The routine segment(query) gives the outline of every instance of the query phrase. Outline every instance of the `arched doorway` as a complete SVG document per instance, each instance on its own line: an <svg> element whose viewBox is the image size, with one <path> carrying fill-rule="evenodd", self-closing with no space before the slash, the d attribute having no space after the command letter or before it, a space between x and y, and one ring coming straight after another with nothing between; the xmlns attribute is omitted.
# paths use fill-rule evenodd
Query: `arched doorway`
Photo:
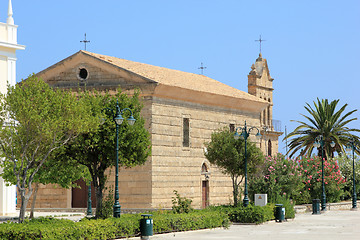
<svg viewBox="0 0 360 240"><path fill-rule="evenodd" d="M201 169L201 175L205 177L202 180L202 208L207 208L205 207L209 206L209 183L210 173L206 164L204 162Z"/></svg>

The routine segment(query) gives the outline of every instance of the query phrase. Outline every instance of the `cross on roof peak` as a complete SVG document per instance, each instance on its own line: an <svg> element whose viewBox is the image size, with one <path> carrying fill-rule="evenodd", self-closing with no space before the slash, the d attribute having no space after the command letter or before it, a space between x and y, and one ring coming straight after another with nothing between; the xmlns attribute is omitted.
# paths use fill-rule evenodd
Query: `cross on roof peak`
<svg viewBox="0 0 360 240"><path fill-rule="evenodd" d="M254 40L257 41L258 41L260 45L260 54L261 52L261 46L263 45L261 45L263 41L267 41L261 38L261 34L258 40Z"/></svg>
<svg viewBox="0 0 360 240"><path fill-rule="evenodd" d="M204 67L202 61L201 63L201 67L197 68L200 69L201 69L201 75L203 75L203 70L207 68L208 67Z"/></svg>
<svg viewBox="0 0 360 240"><path fill-rule="evenodd" d="M86 44L91 42L86 39L86 34L85 32L85 36L84 40L80 41L80 42L84 43L85 47L85 52L86 50Z"/></svg>

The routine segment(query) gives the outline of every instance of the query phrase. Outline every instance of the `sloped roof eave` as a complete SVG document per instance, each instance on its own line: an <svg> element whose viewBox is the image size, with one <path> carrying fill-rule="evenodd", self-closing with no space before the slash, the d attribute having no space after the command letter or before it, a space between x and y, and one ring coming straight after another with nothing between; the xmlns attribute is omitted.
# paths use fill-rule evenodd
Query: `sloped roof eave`
<svg viewBox="0 0 360 240"><path fill-rule="evenodd" d="M171 86L162 84L158 84L155 89L153 95L160 98L172 99L177 100L212 106L220 107L230 109L242 110L253 113L259 113L267 107L269 103L262 101L256 101L250 100L246 98L239 98L216 94L206 92L202 92L188 89Z"/></svg>

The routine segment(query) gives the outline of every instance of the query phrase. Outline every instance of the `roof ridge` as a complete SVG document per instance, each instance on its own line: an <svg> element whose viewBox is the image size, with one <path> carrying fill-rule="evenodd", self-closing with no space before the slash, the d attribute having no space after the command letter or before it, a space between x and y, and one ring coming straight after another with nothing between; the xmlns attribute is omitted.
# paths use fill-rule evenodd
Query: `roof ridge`
<svg viewBox="0 0 360 240"><path fill-rule="evenodd" d="M226 84L206 76L174 69L148 64L111 56L81 50L83 53L102 60L121 68L135 73L150 80L163 84L192 90L206 92L214 94L247 99L260 102L264 102L265 101L253 95L230 86Z"/></svg>

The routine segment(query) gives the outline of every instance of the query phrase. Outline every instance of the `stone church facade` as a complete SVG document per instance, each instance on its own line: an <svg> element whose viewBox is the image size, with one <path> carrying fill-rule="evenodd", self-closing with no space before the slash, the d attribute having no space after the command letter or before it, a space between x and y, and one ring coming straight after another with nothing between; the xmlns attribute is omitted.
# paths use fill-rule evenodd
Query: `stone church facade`
<svg viewBox="0 0 360 240"><path fill-rule="evenodd" d="M259 55L248 76L248 93L239 90L202 75L183 72L84 51L79 51L73 55L36 74L54 88L75 89L79 86L100 91L107 90L114 92L118 87L131 94L136 87L141 90L144 106L142 113L151 136L152 148L152 153L145 165L132 168L120 170L119 179L120 205L124 208L171 208L171 198L175 196L173 191L177 190L182 196L192 199L194 208L201 208L209 205L230 203L232 196L232 184L229 176L224 176L217 167L210 164L204 156L204 143L210 141L211 133L225 127L232 129L244 125L245 120L248 126L255 126L262 130L263 138L257 143L265 154L275 154L278 150L278 137L282 134L279 129L274 129L272 119L273 97L272 79L270 75L266 60ZM40 187L37 198L37 207L44 208L69 208L74 207L77 200L74 194L74 189L55 188L50 185ZM112 170L108 179L108 186L114 186L114 171ZM255 137L251 136L251 140L255 142ZM86 196L86 187L83 191Z"/></svg>

